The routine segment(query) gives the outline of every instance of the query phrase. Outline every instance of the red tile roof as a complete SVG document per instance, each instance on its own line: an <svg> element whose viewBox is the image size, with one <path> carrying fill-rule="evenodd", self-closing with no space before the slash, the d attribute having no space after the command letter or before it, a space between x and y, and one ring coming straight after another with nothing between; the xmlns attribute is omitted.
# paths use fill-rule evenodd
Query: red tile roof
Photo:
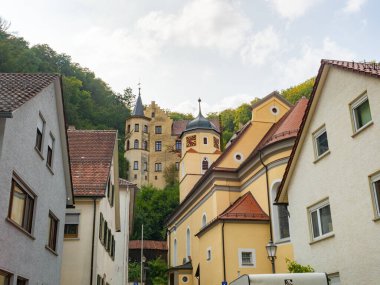
<svg viewBox="0 0 380 285"><path fill-rule="evenodd" d="M179 120L177 121L173 121L172 130L172 135L177 135L177 136L181 135L184 130L185 130L187 125L191 120ZM220 124L218 119L210 119L212 120L208 120L215 125L217 131L220 132Z"/></svg>
<svg viewBox="0 0 380 285"><path fill-rule="evenodd" d="M143 243L143 247L144 249L161 250L167 251L168 250L166 241L160 241L148 240L144 240ZM141 249L141 240L132 240L130 241L129 242L129 249Z"/></svg>
<svg viewBox="0 0 380 285"><path fill-rule="evenodd" d="M331 65L336 67L345 69L360 73L377 77L380 77L380 64L376 63L356 62L341 61L335 60L330 60L324 59L320 61L322 65L327 64Z"/></svg>
<svg viewBox="0 0 380 285"><path fill-rule="evenodd" d="M251 192L248 192L237 200L219 216L220 219L225 220L244 220L265 221L269 221L269 217L262 209L258 203L253 196Z"/></svg>
<svg viewBox="0 0 380 285"><path fill-rule="evenodd" d="M104 196L113 157L113 151L117 136L117 131L100 131L78 130L67 130L71 164L72 178L75 196Z"/></svg>
<svg viewBox="0 0 380 285"><path fill-rule="evenodd" d="M52 83L55 79L59 78L59 74L49 74L37 73L33 74L21 73L0 73L0 113L11 113L42 91L46 87Z"/></svg>

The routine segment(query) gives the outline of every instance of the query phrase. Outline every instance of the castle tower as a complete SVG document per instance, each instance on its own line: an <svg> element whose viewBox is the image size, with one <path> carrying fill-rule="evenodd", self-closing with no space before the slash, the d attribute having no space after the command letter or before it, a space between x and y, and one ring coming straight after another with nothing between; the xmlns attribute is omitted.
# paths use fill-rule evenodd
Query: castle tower
<svg viewBox="0 0 380 285"><path fill-rule="evenodd" d="M126 149L125 156L129 162L128 175L128 179L139 187L143 185L148 184L149 178L149 132L148 128L150 119L144 115L144 109L141 98L141 89L139 86L139 93L136 104L130 117L126 122L125 149Z"/></svg>
<svg viewBox="0 0 380 285"><path fill-rule="evenodd" d="M180 203L184 200L190 191L215 160L221 155L220 146L220 134L217 129L216 126L204 117L201 112L200 99L199 100L199 113L197 117L188 123L185 129L180 136L182 144L182 148L179 174L180 188Z"/></svg>

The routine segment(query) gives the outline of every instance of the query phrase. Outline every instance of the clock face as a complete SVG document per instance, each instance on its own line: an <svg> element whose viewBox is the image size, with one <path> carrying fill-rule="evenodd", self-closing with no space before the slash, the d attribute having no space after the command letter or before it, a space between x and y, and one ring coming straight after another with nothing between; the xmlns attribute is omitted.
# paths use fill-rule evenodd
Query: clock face
<svg viewBox="0 0 380 285"><path fill-rule="evenodd" d="M194 135L186 137L186 147L191 147L196 146L196 135Z"/></svg>
<svg viewBox="0 0 380 285"><path fill-rule="evenodd" d="M219 139L215 137L213 138L214 140L214 147L218 149L220 148Z"/></svg>

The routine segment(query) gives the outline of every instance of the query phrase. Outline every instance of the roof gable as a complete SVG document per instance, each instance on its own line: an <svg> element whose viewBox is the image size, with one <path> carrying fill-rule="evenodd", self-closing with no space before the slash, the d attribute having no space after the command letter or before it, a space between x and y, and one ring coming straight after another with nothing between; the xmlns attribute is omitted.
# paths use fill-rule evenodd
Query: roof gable
<svg viewBox="0 0 380 285"><path fill-rule="evenodd" d="M74 188L74 196L104 196L106 187L108 180L113 157L114 148L117 136L117 131L99 131L77 130L67 130L68 137L72 175L72 179Z"/></svg>
<svg viewBox="0 0 380 285"><path fill-rule="evenodd" d="M37 73L33 74L23 73L0 73L0 115L7 117L11 117L13 112L25 103L34 97L39 93L45 88L59 78L59 74L49 74Z"/></svg>

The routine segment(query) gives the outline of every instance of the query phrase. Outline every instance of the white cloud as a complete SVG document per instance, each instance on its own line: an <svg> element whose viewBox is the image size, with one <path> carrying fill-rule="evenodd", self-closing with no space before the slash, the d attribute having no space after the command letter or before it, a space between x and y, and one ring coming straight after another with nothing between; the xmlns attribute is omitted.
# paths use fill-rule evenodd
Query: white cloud
<svg viewBox="0 0 380 285"><path fill-rule="evenodd" d="M354 59L355 56L353 52L348 49L341 47L336 43L329 38L325 38L321 47L317 48L311 47L308 43L303 45L301 55L298 57L289 59L289 60L281 64L283 66L279 70L279 74L281 74L283 80L282 85L285 86L291 86L299 83L311 77L316 75L320 64L321 59L332 59L345 60L349 61Z"/></svg>
<svg viewBox="0 0 380 285"><path fill-rule="evenodd" d="M343 8L344 12L349 13L354 13L360 11L361 7L368 1L366 0L348 0L344 9Z"/></svg>
<svg viewBox="0 0 380 285"><path fill-rule="evenodd" d="M280 50L280 38L278 34L274 31L272 25L264 30L259 32L253 36L251 40L247 44L241 51L241 55L243 62L247 63L251 63L255 65L261 65L265 63L273 55Z"/></svg>
<svg viewBox="0 0 380 285"><path fill-rule="evenodd" d="M290 20L302 16L309 10L318 3L322 1L323 0L266 0L271 2L275 9L280 15L281 16Z"/></svg>
<svg viewBox="0 0 380 285"><path fill-rule="evenodd" d="M159 11L150 12L149 14L139 20L137 24L138 29L144 34L150 36L159 41L174 44L181 46L188 46L196 48L216 48L223 53L230 53L235 51L240 48L244 41L247 33L251 30L251 22L242 12L237 4L231 1L225 0L193 0L185 5L182 10L177 13L170 14Z"/></svg>

